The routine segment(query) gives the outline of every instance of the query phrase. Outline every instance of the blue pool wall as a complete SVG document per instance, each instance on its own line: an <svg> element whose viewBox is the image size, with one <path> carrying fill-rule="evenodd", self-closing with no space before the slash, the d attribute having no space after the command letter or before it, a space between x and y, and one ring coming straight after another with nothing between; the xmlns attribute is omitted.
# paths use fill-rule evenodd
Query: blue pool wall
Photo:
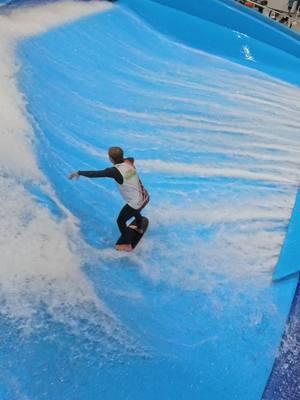
<svg viewBox="0 0 300 400"><path fill-rule="evenodd" d="M275 77L300 86L300 41L294 37L294 33L288 30L287 33L278 30L278 25L269 24L269 18L263 17L263 23L256 14L252 15L245 14L239 9L220 4L214 8L213 4L217 0L204 0L200 2L193 0L187 2L179 0L172 1L172 7L168 6L170 0L119 0L120 4L126 5L157 31L184 45L222 57L269 74ZM226 25L221 25L220 20L226 21L223 11L224 7L230 15L229 19L236 23L235 30ZM249 29L244 28L243 18L248 21ZM205 5L211 8L210 15L205 12ZM212 28L212 23L216 25Z"/></svg>
<svg viewBox="0 0 300 400"><path fill-rule="evenodd" d="M192 0L188 1L182 0L152 0L158 3L177 9L191 15L205 19L235 31L241 32L251 37L259 40L290 53L296 57L300 57L300 36L285 26L262 15L257 11L246 7L233 0Z"/></svg>

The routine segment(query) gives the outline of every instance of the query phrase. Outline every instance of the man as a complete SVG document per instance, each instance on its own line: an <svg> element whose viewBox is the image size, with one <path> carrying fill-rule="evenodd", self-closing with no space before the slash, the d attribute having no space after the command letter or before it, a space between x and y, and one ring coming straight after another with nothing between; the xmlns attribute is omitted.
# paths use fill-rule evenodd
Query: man
<svg viewBox="0 0 300 400"><path fill-rule="evenodd" d="M121 251L132 251L132 246L130 242L130 229L134 229L141 234L143 233L142 226L142 221L141 210L149 203L149 195L140 180L135 167L133 158L124 158L124 153L122 148L118 147L111 147L108 151L108 155L110 160L114 166L100 171L81 171L73 172L69 177L69 179L78 179L81 175L90 178L106 177L114 179L117 183L119 189L122 196L126 202L126 204L122 209L117 219L117 223L123 239L121 244L116 245L116 250ZM134 217L136 221L136 226L127 227L126 221Z"/></svg>

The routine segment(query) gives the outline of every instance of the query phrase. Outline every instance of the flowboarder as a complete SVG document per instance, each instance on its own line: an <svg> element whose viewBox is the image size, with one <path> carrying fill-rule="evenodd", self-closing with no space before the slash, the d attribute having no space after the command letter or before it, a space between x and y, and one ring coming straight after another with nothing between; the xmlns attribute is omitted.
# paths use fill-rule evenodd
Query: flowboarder
<svg viewBox="0 0 300 400"><path fill-rule="evenodd" d="M139 177L136 169L134 165L134 159L130 157L124 159L124 153L122 148L118 147L110 147L108 151L109 158L113 165L112 167L97 171L78 171L70 174L69 179L77 179L81 176L89 178L101 178L105 177L114 179L117 183L120 192L126 203L120 212L117 221L121 236L117 242L115 248L119 251L131 252L141 238L148 226L148 219L141 216L141 211L148 203L150 198ZM134 217L136 219L127 227L127 221Z"/></svg>

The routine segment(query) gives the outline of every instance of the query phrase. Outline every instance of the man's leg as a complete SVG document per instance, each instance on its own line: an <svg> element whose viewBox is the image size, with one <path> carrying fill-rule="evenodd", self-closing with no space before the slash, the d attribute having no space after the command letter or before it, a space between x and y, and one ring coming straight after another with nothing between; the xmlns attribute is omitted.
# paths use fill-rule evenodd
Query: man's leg
<svg viewBox="0 0 300 400"><path fill-rule="evenodd" d="M148 195L146 200L142 206L142 207L137 210L132 209L134 213L134 216L136 220L136 227L131 225L131 227L137 231L138 233L143 234L142 224L143 220L143 218L141 214L141 210L144 209L149 202L150 198L149 195Z"/></svg>
<svg viewBox="0 0 300 400"><path fill-rule="evenodd" d="M129 247L129 245L131 249L130 239L129 234L130 236L130 232L127 226L126 222L131 218L135 216L134 213L136 210L132 209L127 203L122 209L118 217L117 222L119 229L124 240L124 243L117 248L117 250L125 250L130 251Z"/></svg>
<svg viewBox="0 0 300 400"><path fill-rule="evenodd" d="M140 210L134 210L135 212L134 216L137 224L137 227L140 231L142 228L142 216L140 212Z"/></svg>

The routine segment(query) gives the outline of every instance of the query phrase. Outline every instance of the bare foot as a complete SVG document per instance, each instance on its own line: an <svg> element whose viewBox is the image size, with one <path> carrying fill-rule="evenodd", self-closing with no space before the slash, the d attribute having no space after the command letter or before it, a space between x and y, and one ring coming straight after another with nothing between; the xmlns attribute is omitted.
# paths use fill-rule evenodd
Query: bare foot
<svg viewBox="0 0 300 400"><path fill-rule="evenodd" d="M122 251L131 252L133 250L131 244L119 244L121 245L116 245L115 248L117 251Z"/></svg>
<svg viewBox="0 0 300 400"><path fill-rule="evenodd" d="M135 225L129 225L129 229L130 228L134 230L138 233L142 235L144 232L143 230L139 228Z"/></svg>

